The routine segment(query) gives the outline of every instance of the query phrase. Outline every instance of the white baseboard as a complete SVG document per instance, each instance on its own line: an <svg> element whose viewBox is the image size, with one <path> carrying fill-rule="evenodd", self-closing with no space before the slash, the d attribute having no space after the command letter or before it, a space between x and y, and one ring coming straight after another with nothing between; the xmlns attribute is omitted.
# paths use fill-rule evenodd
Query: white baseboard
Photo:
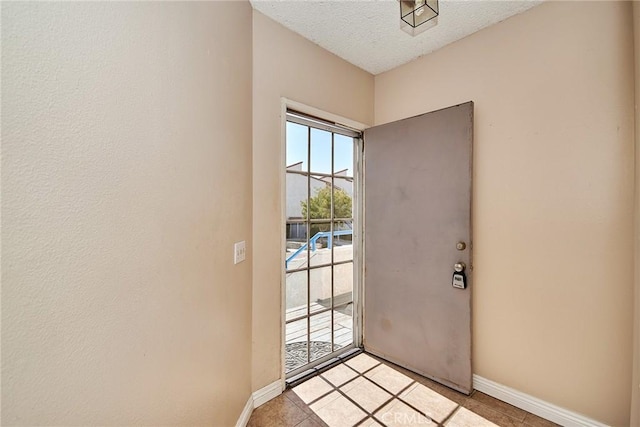
<svg viewBox="0 0 640 427"><path fill-rule="evenodd" d="M479 391L536 415L566 427L607 427L606 425L597 421L526 394L474 374L473 379L474 388Z"/></svg>
<svg viewBox="0 0 640 427"><path fill-rule="evenodd" d="M249 396L249 398L246 403L236 424L236 427L246 427L247 424L251 416L252 412L253 408L254 410L253 404L253 400L252 396Z"/></svg>
<svg viewBox="0 0 640 427"><path fill-rule="evenodd" d="M254 408L257 408L272 399L278 396L282 393L282 381L278 380L254 392L249 398L236 424L236 427L246 427Z"/></svg>
<svg viewBox="0 0 640 427"><path fill-rule="evenodd" d="M252 394L253 403L253 407L257 408L272 399L280 395L283 391L282 386L282 380L278 380L258 390Z"/></svg>

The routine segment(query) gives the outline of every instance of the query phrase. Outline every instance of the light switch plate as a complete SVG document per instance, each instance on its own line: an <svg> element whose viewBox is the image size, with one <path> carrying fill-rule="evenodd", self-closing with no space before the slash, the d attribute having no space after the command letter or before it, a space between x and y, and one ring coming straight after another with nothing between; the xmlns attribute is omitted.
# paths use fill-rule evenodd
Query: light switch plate
<svg viewBox="0 0 640 427"><path fill-rule="evenodd" d="M245 260L245 241L239 241L241 242L236 242L234 245L234 264L237 264Z"/></svg>

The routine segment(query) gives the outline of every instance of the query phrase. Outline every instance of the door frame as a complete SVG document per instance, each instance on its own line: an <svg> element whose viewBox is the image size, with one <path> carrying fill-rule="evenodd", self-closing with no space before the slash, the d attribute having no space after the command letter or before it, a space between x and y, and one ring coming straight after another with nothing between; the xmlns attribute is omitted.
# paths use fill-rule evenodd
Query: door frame
<svg viewBox="0 0 640 427"><path fill-rule="evenodd" d="M280 380L283 391L286 386L285 360L286 356L286 316L284 308L286 304L286 272L284 268L286 247L286 225L284 220L286 216L286 134L287 110L293 110L339 124L357 131L362 132L370 126L281 96L280 125L280 247L280 286L281 296L280 317L281 321L280 340L281 358L280 356L281 370ZM364 203L363 169L364 165L363 144L363 139L359 140L354 158L354 193L359 195L353 205L353 217L358 226L353 238L360 250L354 253L353 315L354 347L362 347L363 329L363 281L364 241L363 237ZM319 361L333 357L326 356L317 360Z"/></svg>

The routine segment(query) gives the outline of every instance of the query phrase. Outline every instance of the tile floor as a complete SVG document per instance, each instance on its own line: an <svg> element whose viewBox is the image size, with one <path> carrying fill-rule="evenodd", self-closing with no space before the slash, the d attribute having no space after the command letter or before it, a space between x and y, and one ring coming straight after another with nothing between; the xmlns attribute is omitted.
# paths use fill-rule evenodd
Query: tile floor
<svg viewBox="0 0 640 427"><path fill-rule="evenodd" d="M555 424L477 391L469 397L418 375L365 353L362 353L287 391L253 411L248 427L345 427L360 426L364 427L383 426L395 427L418 426L474 427L487 426L528 427L549 427Z"/></svg>

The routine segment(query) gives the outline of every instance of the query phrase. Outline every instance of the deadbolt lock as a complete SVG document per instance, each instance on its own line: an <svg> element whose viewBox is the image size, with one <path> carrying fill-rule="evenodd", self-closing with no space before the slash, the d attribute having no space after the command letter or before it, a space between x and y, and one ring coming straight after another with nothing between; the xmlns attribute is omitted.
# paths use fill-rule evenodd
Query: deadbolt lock
<svg viewBox="0 0 640 427"><path fill-rule="evenodd" d="M462 241L461 241L456 244L456 249L461 251L465 249L466 249L466 243Z"/></svg>

